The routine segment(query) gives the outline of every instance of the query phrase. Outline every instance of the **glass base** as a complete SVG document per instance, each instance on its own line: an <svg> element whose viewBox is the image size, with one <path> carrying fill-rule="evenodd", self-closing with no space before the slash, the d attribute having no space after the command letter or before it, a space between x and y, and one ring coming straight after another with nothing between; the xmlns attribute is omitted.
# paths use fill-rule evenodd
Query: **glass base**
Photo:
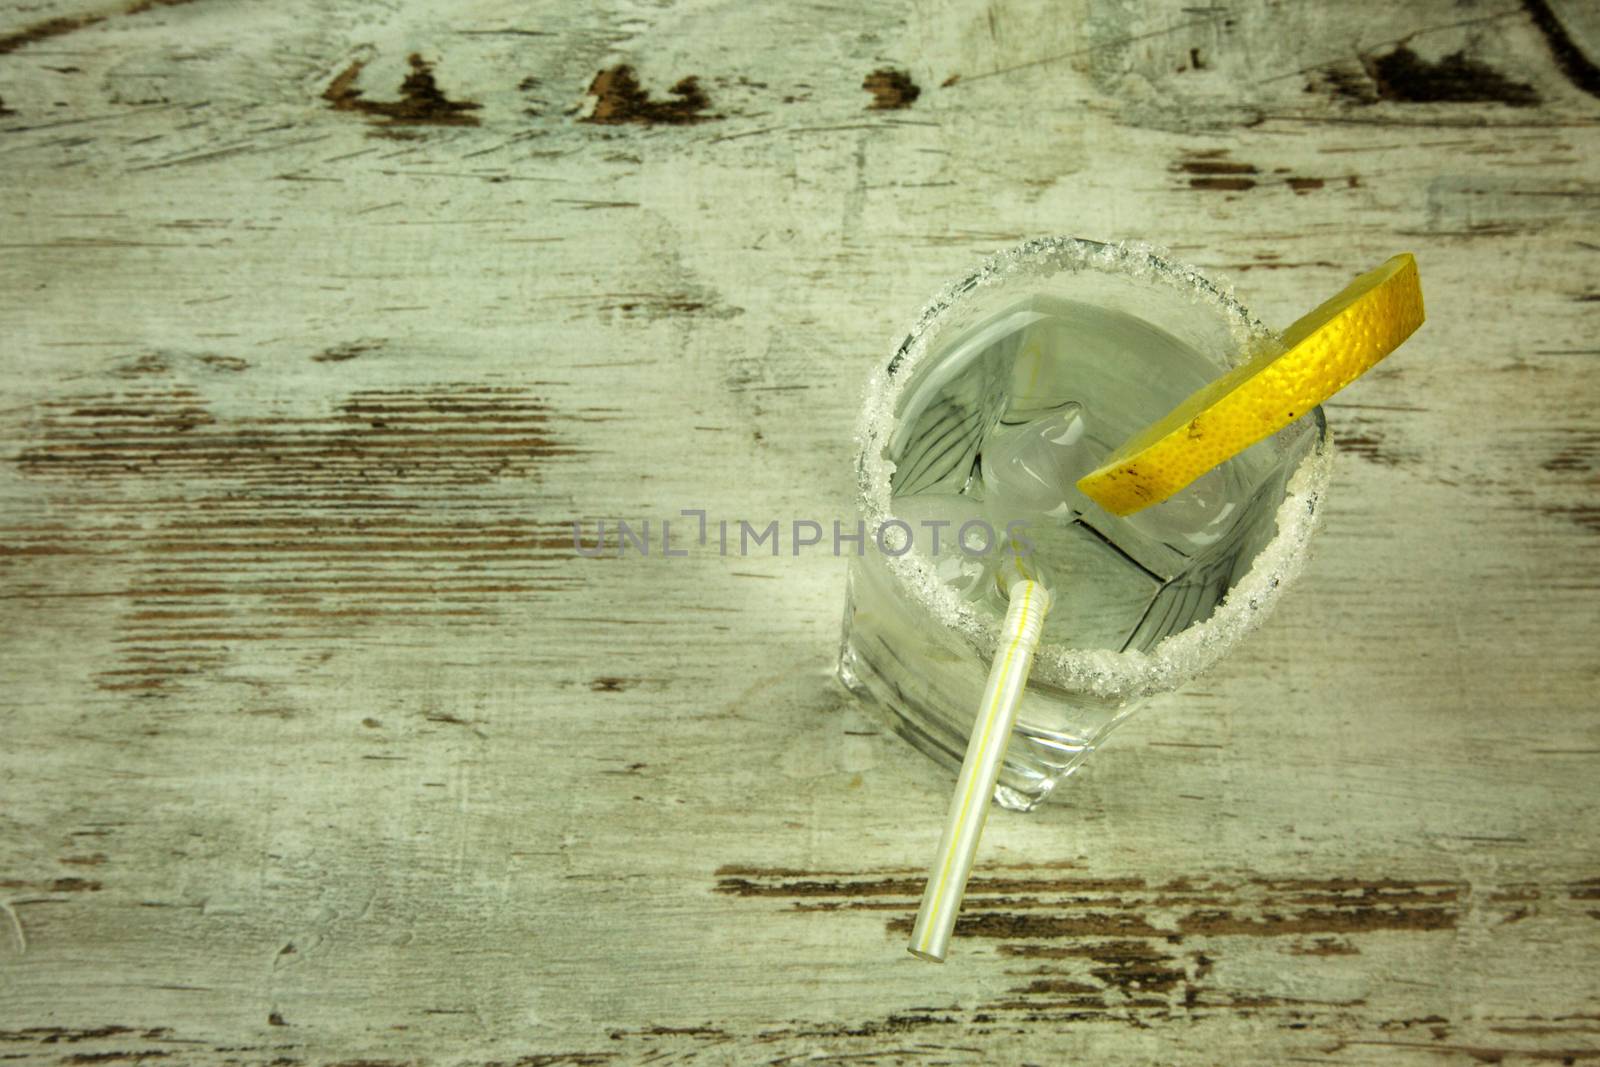
<svg viewBox="0 0 1600 1067"><path fill-rule="evenodd" d="M968 741L966 733L952 729L935 709L923 705L916 696L895 685L846 634L837 669L838 680L858 699L872 710L892 731L953 772L960 771ZM1014 730L994 796L995 804L1012 811L1029 812L1045 801L1062 781L1072 774L1093 751L1095 746L1085 740L1067 744L1060 736L1040 736L1021 726Z"/></svg>

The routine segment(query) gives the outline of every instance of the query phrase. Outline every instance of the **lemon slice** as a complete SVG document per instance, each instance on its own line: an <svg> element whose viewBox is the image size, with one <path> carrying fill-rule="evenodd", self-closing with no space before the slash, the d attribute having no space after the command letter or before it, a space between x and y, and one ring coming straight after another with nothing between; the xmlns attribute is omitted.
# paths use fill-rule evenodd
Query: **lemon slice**
<svg viewBox="0 0 1600 1067"><path fill-rule="evenodd" d="M1340 293L1298 320L1282 334L1282 347L1267 350L1194 393L1170 413L1124 442L1100 467L1078 480L1077 488L1107 510L1121 516L1165 500L1204 473L1282 428L1356 379L1406 340L1425 320L1418 272L1413 255L1404 252L1356 279Z"/></svg>

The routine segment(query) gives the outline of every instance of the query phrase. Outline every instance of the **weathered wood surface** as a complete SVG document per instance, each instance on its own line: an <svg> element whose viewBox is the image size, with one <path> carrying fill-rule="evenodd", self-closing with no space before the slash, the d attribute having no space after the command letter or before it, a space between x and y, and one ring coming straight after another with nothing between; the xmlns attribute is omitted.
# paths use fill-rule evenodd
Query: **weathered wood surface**
<svg viewBox="0 0 1600 1067"><path fill-rule="evenodd" d="M877 5L382 3L0 3L0 599L0 1057L26 1063L458 1064L1079 1062L1574 1063L1600 1060L1600 711L1597 706L1600 348L1600 34L1587 4L942 2ZM933 969L902 950L950 778L888 735L830 683L844 572L831 556L577 559L569 522L600 517L848 518L850 425L861 381L929 292L979 256L1028 234L1149 238L1226 277L1267 321L1283 323L1357 272L1404 248L1421 262L1432 320L1409 346L1330 409L1344 450L1318 556L1271 624L1203 683L1151 704L1046 811L994 817L953 962Z"/></svg>

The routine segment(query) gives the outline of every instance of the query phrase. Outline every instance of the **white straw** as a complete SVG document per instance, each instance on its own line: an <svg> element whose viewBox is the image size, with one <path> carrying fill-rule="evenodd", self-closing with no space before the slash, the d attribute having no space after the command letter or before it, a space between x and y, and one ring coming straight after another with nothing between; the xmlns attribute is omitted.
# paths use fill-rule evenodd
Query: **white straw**
<svg viewBox="0 0 1600 1067"><path fill-rule="evenodd" d="M909 951L921 959L943 963L1001 766L1052 596L1041 583L1023 578L1010 587L1008 611L935 858L912 933Z"/></svg>

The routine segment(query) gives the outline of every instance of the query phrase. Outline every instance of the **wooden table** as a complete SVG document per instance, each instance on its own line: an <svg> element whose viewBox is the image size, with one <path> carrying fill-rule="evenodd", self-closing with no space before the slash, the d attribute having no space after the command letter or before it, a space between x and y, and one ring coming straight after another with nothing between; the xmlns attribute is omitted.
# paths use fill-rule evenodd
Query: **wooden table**
<svg viewBox="0 0 1600 1067"><path fill-rule="evenodd" d="M919 4L608 3L13 0L0 6L0 526L0 1058L30 1064L1104 1063L1576 1063L1600 1060L1600 710L1596 710L1600 431L1600 21L1584 3L1216 4L943 0ZM851 517L850 429L862 382L933 290L992 249L1049 231L1149 240L1233 283L1265 321L1282 324L1397 250L1416 252L1432 318L1410 345L1329 407L1343 449L1316 558L1269 625L1201 683L1151 703L1044 811L993 817L951 962L930 968L903 948L952 777L891 736L832 681L844 567L832 554L583 558L572 551L573 520L770 519Z"/></svg>

